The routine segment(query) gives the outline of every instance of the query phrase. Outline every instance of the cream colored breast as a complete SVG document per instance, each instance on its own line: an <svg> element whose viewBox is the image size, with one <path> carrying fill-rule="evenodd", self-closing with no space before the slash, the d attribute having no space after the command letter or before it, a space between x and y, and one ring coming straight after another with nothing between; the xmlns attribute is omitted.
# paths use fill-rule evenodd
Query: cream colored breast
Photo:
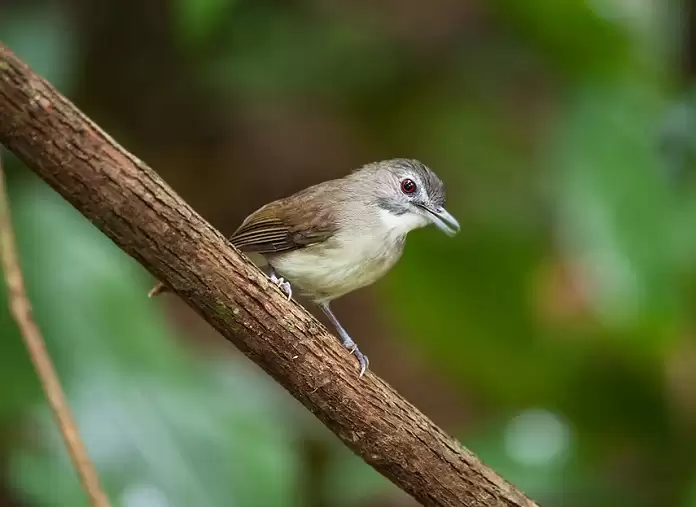
<svg viewBox="0 0 696 507"><path fill-rule="evenodd" d="M354 219L345 222L341 232L322 243L298 250L277 255L269 260L274 269L290 282L294 289L317 302L326 302L373 283L387 273L399 259L402 253L406 235L409 231L427 224L427 220L416 214L395 215L385 210L369 215L354 212L346 213L343 218L361 216L359 223Z"/></svg>
<svg viewBox="0 0 696 507"><path fill-rule="evenodd" d="M403 241L375 241L373 237L359 236L348 239L336 237L321 244L277 256L270 261L274 268L304 295L318 302L328 301L373 283L387 272L399 258L403 249Z"/></svg>

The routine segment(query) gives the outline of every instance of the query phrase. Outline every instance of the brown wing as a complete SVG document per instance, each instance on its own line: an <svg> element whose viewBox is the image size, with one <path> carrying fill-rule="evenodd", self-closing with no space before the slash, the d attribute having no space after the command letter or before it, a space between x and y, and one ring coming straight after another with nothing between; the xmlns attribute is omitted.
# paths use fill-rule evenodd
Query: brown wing
<svg viewBox="0 0 696 507"><path fill-rule="evenodd" d="M326 183L321 185L309 188L290 197L270 203L250 215L230 238L231 243L244 252L251 252L264 254L281 252L300 248L324 241L336 232L336 221L330 194L332 188Z"/></svg>

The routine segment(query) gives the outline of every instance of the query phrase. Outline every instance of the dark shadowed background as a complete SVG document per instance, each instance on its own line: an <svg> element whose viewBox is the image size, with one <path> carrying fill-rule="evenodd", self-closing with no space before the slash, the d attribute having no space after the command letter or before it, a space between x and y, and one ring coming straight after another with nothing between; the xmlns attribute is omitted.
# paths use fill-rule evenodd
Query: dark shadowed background
<svg viewBox="0 0 696 507"><path fill-rule="evenodd" d="M63 0L0 0L0 38L124 145L148 163L205 217L226 234L259 205L376 159L416 157L435 169L447 184L449 210L462 221L462 234L451 240L433 228L411 233L402 262L379 284L341 299L333 307L380 375L489 464L545 507L696 507L696 123L694 16L680 2L645 0L361 0ZM30 296L89 449L115 507L175 507L401 507L414 503L352 454L279 387L172 296L147 300L151 277L13 158L6 156L13 212ZM80 506L86 504L7 308L3 291L0 306L0 506Z"/></svg>

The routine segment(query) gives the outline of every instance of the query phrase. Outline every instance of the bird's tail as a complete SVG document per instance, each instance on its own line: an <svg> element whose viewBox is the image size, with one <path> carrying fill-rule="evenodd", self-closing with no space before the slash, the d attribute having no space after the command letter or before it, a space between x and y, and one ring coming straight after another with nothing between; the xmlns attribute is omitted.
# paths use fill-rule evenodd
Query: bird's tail
<svg viewBox="0 0 696 507"><path fill-rule="evenodd" d="M169 290L169 289L164 283L160 282L159 282L149 291L148 296L150 298L154 297L162 293L170 291Z"/></svg>

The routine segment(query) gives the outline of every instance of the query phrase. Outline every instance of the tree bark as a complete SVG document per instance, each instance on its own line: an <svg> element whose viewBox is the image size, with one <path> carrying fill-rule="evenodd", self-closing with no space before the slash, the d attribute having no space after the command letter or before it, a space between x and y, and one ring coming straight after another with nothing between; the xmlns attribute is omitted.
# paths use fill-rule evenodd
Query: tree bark
<svg viewBox="0 0 696 507"><path fill-rule="evenodd" d="M0 42L0 141L126 252L164 282L212 326L275 379L365 461L424 505L477 507L488 506L531 507L537 505L479 461L477 457L445 433L372 372L360 380L356 361L324 327L298 304L287 300L265 275L246 259L139 159L127 152L41 77L36 75Z"/></svg>

